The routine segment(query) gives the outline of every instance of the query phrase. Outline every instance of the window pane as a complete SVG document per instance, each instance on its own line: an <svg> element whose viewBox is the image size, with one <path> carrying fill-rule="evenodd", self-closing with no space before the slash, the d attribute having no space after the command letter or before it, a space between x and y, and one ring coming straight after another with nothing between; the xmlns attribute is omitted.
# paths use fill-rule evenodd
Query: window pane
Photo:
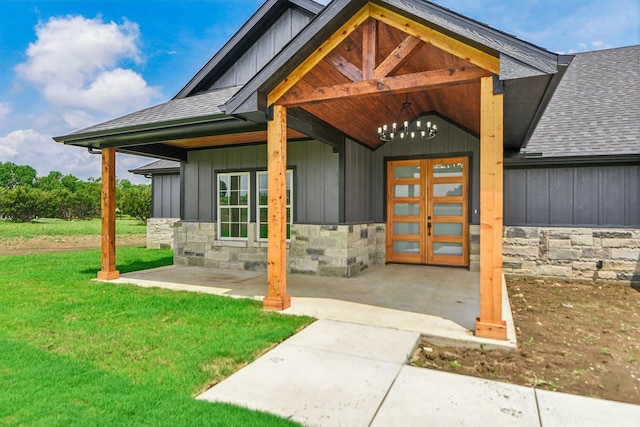
<svg viewBox="0 0 640 427"><path fill-rule="evenodd" d="M258 186L259 190L264 190L265 194L266 194L267 187L268 183L268 178L266 173L259 173L257 174L258 180Z"/></svg>
<svg viewBox="0 0 640 427"><path fill-rule="evenodd" d="M433 247L433 251L435 255L447 255L462 256L462 244L458 243L452 243L434 242Z"/></svg>
<svg viewBox="0 0 640 427"><path fill-rule="evenodd" d="M433 184L433 193L435 197L458 196L462 196L462 184L451 183L453 184Z"/></svg>
<svg viewBox="0 0 640 427"><path fill-rule="evenodd" d="M397 241L393 241L393 251L397 253L420 253L420 242Z"/></svg>
<svg viewBox="0 0 640 427"><path fill-rule="evenodd" d="M410 185L394 185L394 197L420 197L420 184L412 184Z"/></svg>
<svg viewBox="0 0 640 427"><path fill-rule="evenodd" d="M433 204L433 212L434 216L462 216L463 214L462 209L463 205L459 203L453 204Z"/></svg>
<svg viewBox="0 0 640 427"><path fill-rule="evenodd" d="M441 236L445 235L452 236L462 236L462 224L458 223L434 223L434 236Z"/></svg>
<svg viewBox="0 0 640 427"><path fill-rule="evenodd" d="M269 238L268 237L268 227L266 223L264 224L260 224L259 237L263 239Z"/></svg>
<svg viewBox="0 0 640 427"><path fill-rule="evenodd" d="M416 235L420 233L420 224L416 222L395 222L393 225L394 234L411 234Z"/></svg>
<svg viewBox="0 0 640 427"><path fill-rule="evenodd" d="M458 177L463 176L463 163L453 163L449 164L433 164L433 177L435 178L454 177Z"/></svg>
<svg viewBox="0 0 640 427"><path fill-rule="evenodd" d="M393 179L410 178L420 178L420 168L417 164L412 166L397 166L393 167Z"/></svg>
<svg viewBox="0 0 640 427"><path fill-rule="evenodd" d="M259 211L259 216L258 221L262 223L267 223L268 219L267 214L267 208L260 208Z"/></svg>
<svg viewBox="0 0 640 427"><path fill-rule="evenodd" d="M420 204L394 203L393 209L394 215L399 216L415 216L420 214Z"/></svg>
<svg viewBox="0 0 640 427"><path fill-rule="evenodd" d="M218 209L219 234L221 238L246 238L249 218L248 204L249 200L249 173L237 173L235 174L218 174L218 181L219 200Z"/></svg>

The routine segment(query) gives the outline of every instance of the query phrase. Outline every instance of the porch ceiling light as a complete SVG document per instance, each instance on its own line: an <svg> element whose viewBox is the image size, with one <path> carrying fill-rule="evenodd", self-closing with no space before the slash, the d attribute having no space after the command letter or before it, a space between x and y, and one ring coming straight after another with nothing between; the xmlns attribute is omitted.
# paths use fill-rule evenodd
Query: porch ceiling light
<svg viewBox="0 0 640 427"><path fill-rule="evenodd" d="M420 120L419 116L415 114L408 99L408 94L407 97L394 121L390 126L386 124L378 127L378 136L381 142L385 142L397 140L402 141L409 141L413 142L424 141L434 138L437 133L437 126L429 121L425 124ZM409 117L416 118L411 122L405 120L400 127L397 121L404 115L406 116L405 110L411 113Z"/></svg>

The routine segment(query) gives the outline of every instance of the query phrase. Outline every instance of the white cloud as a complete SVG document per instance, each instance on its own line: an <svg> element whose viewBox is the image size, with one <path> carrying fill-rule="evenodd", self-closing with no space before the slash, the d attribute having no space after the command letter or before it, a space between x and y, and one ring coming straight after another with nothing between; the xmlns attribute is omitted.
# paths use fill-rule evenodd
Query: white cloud
<svg viewBox="0 0 640 427"><path fill-rule="evenodd" d="M8 117L8 116L11 112L12 109L10 104L6 102L0 102L0 120L3 120Z"/></svg>
<svg viewBox="0 0 640 427"><path fill-rule="evenodd" d="M29 45L26 54L28 59L16 67L17 72L23 77L38 86L47 100L56 105L65 107L86 108L99 112L113 115L122 113L147 106L160 93L158 89L147 85L146 81L135 71L122 68L122 64L141 62L138 46L140 33L137 24L125 20L121 25L113 22L104 23L101 18L89 19L79 16L56 17L36 27L37 40Z"/></svg>
<svg viewBox="0 0 640 427"><path fill-rule="evenodd" d="M96 122L96 118L90 114L85 111L79 110L72 110L74 111L63 112L63 118L64 122L72 129L78 129L86 127Z"/></svg>
<svg viewBox="0 0 640 427"><path fill-rule="evenodd" d="M101 173L101 156L89 154L85 148L65 146L54 142L50 136L34 129L26 129L22 130L15 130L0 139L0 162L10 161L19 165L29 165L36 169L38 176L45 176L51 171L59 171L64 175L71 174L81 179L86 179L90 177L99 178ZM135 183L149 183L148 179L131 174L127 171L148 163L153 159L121 154L118 154L116 164L118 178L127 179Z"/></svg>
<svg viewBox="0 0 640 427"><path fill-rule="evenodd" d="M33 143L39 143L46 139L50 141L52 139L40 133L33 129L27 129L25 130L15 130L3 137L0 137L0 161L13 161L18 157L19 153Z"/></svg>

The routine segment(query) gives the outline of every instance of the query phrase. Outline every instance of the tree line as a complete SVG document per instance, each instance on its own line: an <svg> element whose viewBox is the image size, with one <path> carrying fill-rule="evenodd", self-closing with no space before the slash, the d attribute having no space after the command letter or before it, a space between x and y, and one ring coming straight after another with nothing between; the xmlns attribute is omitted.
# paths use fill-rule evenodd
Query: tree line
<svg viewBox="0 0 640 427"><path fill-rule="evenodd" d="M35 169L27 165L19 165L9 162L0 162L0 218L9 219L21 222L28 222L38 218L57 218L65 220L99 218L101 209L101 178L83 181L72 175L65 175L54 170L45 176L38 177ZM149 184L135 185L128 180L116 180L116 203L118 212L144 222L148 219L151 213L151 188Z"/></svg>

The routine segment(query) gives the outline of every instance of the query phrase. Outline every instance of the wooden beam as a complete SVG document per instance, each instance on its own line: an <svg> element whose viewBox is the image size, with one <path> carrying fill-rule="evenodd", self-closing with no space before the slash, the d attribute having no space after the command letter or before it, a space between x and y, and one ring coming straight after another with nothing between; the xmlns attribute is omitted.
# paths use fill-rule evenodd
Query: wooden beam
<svg viewBox="0 0 640 427"><path fill-rule="evenodd" d="M348 60L341 55L336 52L332 52L323 59L332 66L339 72L351 81L356 82L362 80L362 71L356 66Z"/></svg>
<svg viewBox="0 0 640 427"><path fill-rule="evenodd" d="M115 183L116 175L116 148L102 148L102 178L101 207L101 269L97 275L98 279L103 280L110 280L119 278L119 272L116 268L116 259L115 255L116 241L116 187Z"/></svg>
<svg viewBox="0 0 640 427"><path fill-rule="evenodd" d="M263 307L267 310L283 310L291 306L290 297L286 292L286 189L287 141L286 137L287 125L287 108L280 105L273 105L273 119L267 122L268 139L267 143L268 177L268 231L267 262L268 286L267 295L263 300Z"/></svg>
<svg viewBox="0 0 640 427"><path fill-rule="evenodd" d="M374 74L374 78L379 79L387 76L396 71L406 63L424 44L420 39L412 36L407 36L394 50L376 69Z"/></svg>
<svg viewBox="0 0 640 427"><path fill-rule="evenodd" d="M377 21L373 19L369 18L363 25L362 60L362 68L363 80L371 80L374 75L376 67L377 39Z"/></svg>
<svg viewBox="0 0 640 427"><path fill-rule="evenodd" d="M424 25L418 23L376 4L370 3L369 8L370 16L375 19L422 40L423 41L458 57L469 61L473 64L490 72L496 74L500 74L500 62L499 58L475 48Z"/></svg>
<svg viewBox="0 0 640 427"><path fill-rule="evenodd" d="M402 93L433 89L476 81L488 74L485 70L474 66L457 68L434 70L396 76L386 77L381 79L342 84L305 91L298 91L293 89L280 99L280 103L288 107L299 106L305 104L340 98L341 99L361 97L391 93Z"/></svg>
<svg viewBox="0 0 640 427"><path fill-rule="evenodd" d="M337 31L332 35L312 54L308 57L271 92L269 94L267 98L267 105L273 105L303 77L327 55L357 29L369 16L369 2L350 19Z"/></svg>
<svg viewBox="0 0 640 427"><path fill-rule="evenodd" d="M503 211L503 94L494 94L492 77L481 78L480 170L480 316L476 321L476 336L505 340L507 339L506 324L502 317L502 249Z"/></svg>

